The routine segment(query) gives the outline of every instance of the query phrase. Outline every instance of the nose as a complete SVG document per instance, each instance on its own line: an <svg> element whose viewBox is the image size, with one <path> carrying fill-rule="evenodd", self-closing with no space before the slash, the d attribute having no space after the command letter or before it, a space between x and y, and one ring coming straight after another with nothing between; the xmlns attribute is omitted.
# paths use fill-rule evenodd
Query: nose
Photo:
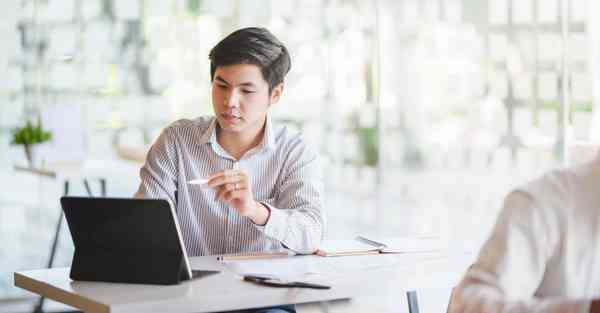
<svg viewBox="0 0 600 313"><path fill-rule="evenodd" d="M238 93L234 90L233 90L227 94L226 95L224 101L224 102L227 107L231 107L234 108L239 107L239 97Z"/></svg>

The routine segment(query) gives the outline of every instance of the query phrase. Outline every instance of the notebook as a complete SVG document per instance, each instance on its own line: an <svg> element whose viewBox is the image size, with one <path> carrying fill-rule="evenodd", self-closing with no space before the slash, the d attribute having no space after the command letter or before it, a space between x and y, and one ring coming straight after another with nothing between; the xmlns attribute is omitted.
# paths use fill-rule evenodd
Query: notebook
<svg viewBox="0 0 600 313"><path fill-rule="evenodd" d="M390 253L416 253L437 252L441 250L441 243L439 237L402 237L378 238L371 236L364 236L358 235L355 239L327 240L322 244L315 254L322 256L345 256Z"/></svg>

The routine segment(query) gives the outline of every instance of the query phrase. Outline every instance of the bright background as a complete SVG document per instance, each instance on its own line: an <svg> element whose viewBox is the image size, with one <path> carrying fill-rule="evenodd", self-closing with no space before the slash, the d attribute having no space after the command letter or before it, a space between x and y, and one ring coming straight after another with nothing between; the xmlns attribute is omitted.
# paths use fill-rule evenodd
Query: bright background
<svg viewBox="0 0 600 313"><path fill-rule="evenodd" d="M364 232L388 235L440 235L456 254L474 255L491 228L507 190L553 167L580 162L592 158L599 131L600 70L598 0L309 0L246 1L236 0L7 0L0 11L0 197L0 300L24 297L25 293L13 287L12 271L45 266L58 213L62 186L58 181L14 170L13 165L25 163L22 147L10 146L10 129L40 116L54 133L55 140L41 149L40 162L84 162L93 172L107 179L109 196L130 197L138 186L139 157L163 127L177 119L211 113L208 51L221 38L241 26L266 26L288 46L292 56L292 69L286 81L284 97L273 113L274 119L302 132L320 151L325 172L329 238L343 238ZM56 265L69 265L73 248L67 231L63 228ZM83 185L74 180L72 194L84 194Z"/></svg>

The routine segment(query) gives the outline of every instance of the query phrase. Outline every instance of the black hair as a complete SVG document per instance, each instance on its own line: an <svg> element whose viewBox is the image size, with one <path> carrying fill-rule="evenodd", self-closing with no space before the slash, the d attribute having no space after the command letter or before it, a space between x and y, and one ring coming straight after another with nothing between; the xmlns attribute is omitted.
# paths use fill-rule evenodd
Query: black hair
<svg viewBox="0 0 600 313"><path fill-rule="evenodd" d="M214 74L218 66L223 66L239 64L252 64L259 67L263 76L269 87L269 93L276 86L283 82L285 76L289 71L291 67L291 59L287 49L274 35L264 28L250 27L240 29L232 33L219 42L209 53L211 81L214 79Z"/></svg>

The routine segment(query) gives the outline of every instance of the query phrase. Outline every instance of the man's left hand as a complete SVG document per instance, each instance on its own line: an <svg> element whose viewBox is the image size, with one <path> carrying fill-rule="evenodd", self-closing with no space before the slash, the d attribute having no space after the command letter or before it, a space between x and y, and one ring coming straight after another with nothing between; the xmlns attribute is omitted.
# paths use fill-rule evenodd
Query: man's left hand
<svg viewBox="0 0 600 313"><path fill-rule="evenodd" d="M253 196L250 183L250 179L246 172L242 169L232 169L220 171L210 176L208 183L209 187L215 188L217 191L216 199L227 203L238 211L240 215L250 218L255 224L262 225L266 224L269 216L269 211L266 207L255 200Z"/></svg>

